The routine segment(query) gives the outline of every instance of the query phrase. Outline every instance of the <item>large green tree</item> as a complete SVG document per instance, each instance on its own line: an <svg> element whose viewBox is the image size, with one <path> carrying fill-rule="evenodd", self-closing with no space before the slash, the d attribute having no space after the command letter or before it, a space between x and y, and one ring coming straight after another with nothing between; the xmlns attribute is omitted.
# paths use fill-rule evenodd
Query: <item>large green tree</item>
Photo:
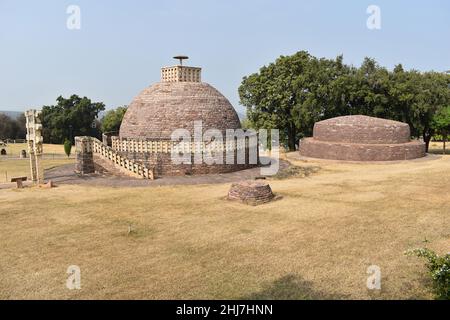
<svg viewBox="0 0 450 320"><path fill-rule="evenodd" d="M57 105L43 106L42 110L41 119L43 126L43 134L45 142L54 143L64 143L65 139L69 139L74 143L74 137L86 135L99 137L100 133L97 119L99 112L105 110L105 105L100 102L92 102L89 98L76 95L72 95L70 98L66 99L61 96L57 97Z"/></svg>
<svg viewBox="0 0 450 320"><path fill-rule="evenodd" d="M446 142L448 139L449 134L450 136L450 105L441 109L434 115L433 119L432 126L437 134L438 134L442 137L443 143L443 154L447 153L446 152Z"/></svg>
<svg viewBox="0 0 450 320"><path fill-rule="evenodd" d="M116 109L108 111L103 118L101 122L101 130L103 133L114 132L118 132L120 128L120 126L124 116L127 109L127 106L120 106L122 107L117 107Z"/></svg>
<svg viewBox="0 0 450 320"><path fill-rule="evenodd" d="M241 102L247 109L248 124L255 129L266 128L278 128L288 148L292 151L299 138L311 135L314 123L321 120L337 116L361 114L406 122L410 125L413 137L423 137L428 152L429 143L436 131L433 118L436 113L450 103L450 74L431 72L405 71L402 65L397 65L392 72L378 65L374 59L365 58L360 67L348 66L343 63L342 55L332 59L317 59L306 52L302 51L290 56L281 56L275 62L261 68L259 72L243 78L239 91Z"/></svg>
<svg viewBox="0 0 450 320"><path fill-rule="evenodd" d="M414 93L414 98L410 106L411 122L409 123L413 130L421 134L426 145L426 150L428 151L430 141L436 132L434 124L433 126L435 116L440 110L450 105L450 75L436 72L427 72L422 74L421 74L414 79L414 86L416 89Z"/></svg>
<svg viewBox="0 0 450 320"><path fill-rule="evenodd" d="M360 114L385 118L389 118L393 116L389 106L388 92L389 88L389 72L384 68L379 66L375 60L370 58L365 58L362 64L359 68L353 68L350 76L349 85L341 87L347 97L347 102L349 107L346 114Z"/></svg>
<svg viewBox="0 0 450 320"><path fill-rule="evenodd" d="M342 64L342 57L338 57L334 60L326 59L317 59L305 51L301 51L291 56L282 56L269 65L261 68L259 72L244 78L239 89L240 101L247 109L247 118L251 126L256 129L271 129L276 128L280 130L280 136L291 151L294 149L298 139L311 133L313 124L325 115L334 114L345 106L345 101L340 100L340 88L334 82L341 76L348 73L348 68Z"/></svg>

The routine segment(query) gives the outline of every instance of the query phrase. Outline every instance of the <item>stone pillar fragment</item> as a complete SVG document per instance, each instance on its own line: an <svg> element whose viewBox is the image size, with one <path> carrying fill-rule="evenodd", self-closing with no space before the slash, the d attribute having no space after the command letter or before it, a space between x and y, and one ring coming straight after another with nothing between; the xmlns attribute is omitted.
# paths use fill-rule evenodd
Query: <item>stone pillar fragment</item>
<svg viewBox="0 0 450 320"><path fill-rule="evenodd" d="M75 137L76 153L76 165L75 172L82 174L87 174L94 173L95 171L93 155L93 142L91 137L85 136L81 136L79 137Z"/></svg>

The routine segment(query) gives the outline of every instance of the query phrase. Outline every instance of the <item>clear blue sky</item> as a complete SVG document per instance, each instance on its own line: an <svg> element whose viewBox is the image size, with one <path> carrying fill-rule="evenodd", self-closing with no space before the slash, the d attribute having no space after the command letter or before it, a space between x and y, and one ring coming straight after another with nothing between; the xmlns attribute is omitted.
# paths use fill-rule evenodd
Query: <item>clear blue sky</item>
<svg viewBox="0 0 450 320"><path fill-rule="evenodd" d="M255 72L263 65L270 63L280 55L288 55L300 50L306 50L317 57L334 57L342 53L346 63L359 65L365 56L373 57L381 64L389 68L400 62L409 69L444 71L450 69L450 0L411 1L399 0L292 1L274 0L181 0L176 1L50 0L31 1L13 0L0 0L0 110L20 111L30 108L54 103L57 96L74 94L85 95L96 101L103 101L110 108L129 103L143 88L159 80L161 66L174 64L173 55L182 54L190 56L189 65L203 67L203 80L213 85L228 97L237 110L241 112L237 90L243 76ZM81 7L81 30L70 30L66 28L67 7L72 4ZM366 27L367 7L372 4L381 7L381 30L370 30Z"/></svg>

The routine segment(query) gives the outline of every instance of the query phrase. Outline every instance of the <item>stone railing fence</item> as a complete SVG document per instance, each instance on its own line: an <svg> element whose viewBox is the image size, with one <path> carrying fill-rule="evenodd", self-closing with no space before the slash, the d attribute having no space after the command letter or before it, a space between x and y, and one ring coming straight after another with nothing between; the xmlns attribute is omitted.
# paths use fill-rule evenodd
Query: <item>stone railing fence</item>
<svg viewBox="0 0 450 320"><path fill-rule="evenodd" d="M101 141L95 138L91 137L76 137L77 154L81 154L85 153L96 154L100 156L100 157L109 161L116 167L120 170L129 175L145 179L154 179L154 173L153 168L149 168L145 165L137 162L126 157L120 154L112 148L104 145Z"/></svg>
<svg viewBox="0 0 450 320"><path fill-rule="evenodd" d="M141 178L154 180L154 176L153 169L149 168L143 164L137 162L126 157L121 155L110 147L104 145L100 140L93 138L93 152L99 155L103 158L108 160L118 167L125 170L128 174L132 173L131 174Z"/></svg>
<svg viewBox="0 0 450 320"><path fill-rule="evenodd" d="M116 136L111 137L112 149L120 152L143 153L170 153L174 152L176 153L180 152L185 153L199 153L211 151L221 152L225 150L228 151L240 150L246 148L248 142L245 138L237 139L234 141L228 141L224 142L220 141L202 142L198 143L194 142L182 142L167 140L149 140L127 139L121 139Z"/></svg>

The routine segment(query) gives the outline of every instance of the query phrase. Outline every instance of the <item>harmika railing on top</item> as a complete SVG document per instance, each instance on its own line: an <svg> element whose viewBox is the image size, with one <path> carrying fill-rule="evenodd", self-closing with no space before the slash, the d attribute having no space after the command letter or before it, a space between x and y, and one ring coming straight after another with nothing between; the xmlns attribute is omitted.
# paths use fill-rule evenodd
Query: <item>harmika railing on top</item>
<svg viewBox="0 0 450 320"><path fill-rule="evenodd" d="M154 172L152 168L148 168L146 165L136 162L121 155L110 147L105 145L99 140L95 138L92 138L92 151L97 154L98 154L103 158L111 161L114 165L118 167L127 173L135 176L141 178L153 180L154 178Z"/></svg>

